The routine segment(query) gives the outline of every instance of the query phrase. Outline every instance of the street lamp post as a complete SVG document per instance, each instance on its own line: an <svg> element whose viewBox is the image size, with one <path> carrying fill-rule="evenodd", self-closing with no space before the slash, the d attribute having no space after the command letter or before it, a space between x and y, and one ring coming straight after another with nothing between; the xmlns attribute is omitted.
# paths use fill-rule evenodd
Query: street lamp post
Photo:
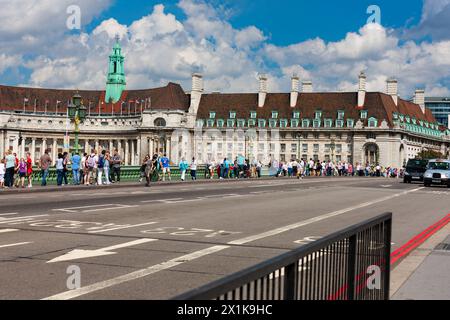
<svg viewBox="0 0 450 320"><path fill-rule="evenodd" d="M86 117L86 107L82 104L82 99L78 92L72 97L72 102L69 106L68 109L68 115L70 119L74 122L75 128L74 132L75 134L75 141L73 149L74 149L75 153L75 154L79 153L80 148L79 143L79 135L80 131L79 126L85 119Z"/></svg>
<svg viewBox="0 0 450 320"><path fill-rule="evenodd" d="M297 161L300 160L301 144L300 145L301 141L301 133L298 133L297 136L297 151L298 149L297 155L297 159L296 159Z"/></svg>

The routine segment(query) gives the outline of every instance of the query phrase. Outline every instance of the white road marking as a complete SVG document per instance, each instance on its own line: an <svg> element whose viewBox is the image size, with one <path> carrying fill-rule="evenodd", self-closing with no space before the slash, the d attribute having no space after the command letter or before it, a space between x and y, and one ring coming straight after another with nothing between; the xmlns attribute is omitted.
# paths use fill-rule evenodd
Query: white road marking
<svg viewBox="0 0 450 320"><path fill-rule="evenodd" d="M101 205L94 205L75 207L68 208L52 209L52 211L61 211L71 213L86 213L99 211L123 209L137 207L137 205L133 205L113 204L103 204ZM92 208L93 209L88 209L88 208ZM82 210L85 209L87 210Z"/></svg>
<svg viewBox="0 0 450 320"><path fill-rule="evenodd" d="M92 231L89 231L89 233L99 233L111 231L125 229L131 228L148 225L155 224L158 222L149 222L147 223L138 224L134 225L130 225L118 227L108 229Z"/></svg>
<svg viewBox="0 0 450 320"><path fill-rule="evenodd" d="M22 222L31 221L38 217L45 217L49 215L47 214L43 214L45 215L36 215L19 217L9 218L0 218L0 224L12 224L18 222Z"/></svg>
<svg viewBox="0 0 450 320"><path fill-rule="evenodd" d="M0 245L0 249L1 248L16 246L23 245L33 243L31 242L19 242L21 243L17 243L2 245Z"/></svg>
<svg viewBox="0 0 450 320"><path fill-rule="evenodd" d="M19 213L2 213L4 214L0 214L0 216L5 216L16 215Z"/></svg>
<svg viewBox="0 0 450 320"><path fill-rule="evenodd" d="M350 207L319 216L296 223L282 227L278 228L259 234L251 236L241 239L228 242L228 244L233 245L240 245L244 244L265 238L280 234L294 229L333 217L338 216L351 211L372 205L381 202L389 200L409 193L418 191L424 188L423 187L415 189L406 191L392 195L388 196L375 200L363 203Z"/></svg>
<svg viewBox="0 0 450 320"><path fill-rule="evenodd" d="M124 243L103 248L94 250L90 250L76 249L69 252L61 256L54 258L46 263L51 263L67 261L83 259L94 257L110 255L118 254L112 251L118 249L138 245L150 242L157 241L157 239L152 239L144 238Z"/></svg>
<svg viewBox="0 0 450 320"><path fill-rule="evenodd" d="M130 281L145 277L163 270L169 269L190 261L227 249L230 246L219 245L221 246L215 246L205 249L188 254L187 255L172 259L156 265L114 278L96 283L77 289L67 291L42 299L45 300L68 300L100 290Z"/></svg>
<svg viewBox="0 0 450 320"><path fill-rule="evenodd" d="M14 232L19 230L17 229L0 229L0 233Z"/></svg>

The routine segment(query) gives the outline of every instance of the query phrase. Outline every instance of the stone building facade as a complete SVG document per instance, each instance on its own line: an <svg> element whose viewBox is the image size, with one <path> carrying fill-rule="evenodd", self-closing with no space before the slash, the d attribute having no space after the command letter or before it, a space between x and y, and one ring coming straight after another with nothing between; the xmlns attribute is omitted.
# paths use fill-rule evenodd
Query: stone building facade
<svg viewBox="0 0 450 320"><path fill-rule="evenodd" d="M220 94L203 92L203 75L193 74L191 92L185 92L179 84L171 83L164 87L145 90L119 90L115 87L110 91L79 91L89 115L80 127L80 143L86 153L93 149L118 149L124 158L124 165L139 165L145 155L160 152L167 153L173 164L177 164L183 157L189 160L194 156L201 162L217 161L242 155L251 160L258 159L266 164L273 160L286 161L297 158L379 164L386 166L401 167L407 159L413 158L424 149L434 150L448 156L450 148L450 130L438 125L430 110L425 108L425 92L417 89L413 102L401 99L398 95L396 79L388 79L386 93L366 91L366 76L363 72L359 76L357 92L314 92L311 81L301 81L296 75L291 78L291 93L268 93L267 76L261 75L259 79L259 91L255 93ZM68 136L73 146L73 124L67 119L67 107L75 91L0 86L0 155L10 148L21 156L30 151L34 159L38 159L45 149L49 149L54 160L58 152L69 151L63 137ZM121 85L125 84L123 59L117 43L113 50L121 63L114 67L114 54L110 59L107 88L111 88L115 78ZM114 77L114 72L120 72L120 76Z"/></svg>

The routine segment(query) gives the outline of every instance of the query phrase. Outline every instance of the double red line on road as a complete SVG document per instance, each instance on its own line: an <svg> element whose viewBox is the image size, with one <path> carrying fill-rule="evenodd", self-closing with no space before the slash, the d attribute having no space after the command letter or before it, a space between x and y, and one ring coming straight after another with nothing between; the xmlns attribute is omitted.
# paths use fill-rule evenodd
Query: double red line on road
<svg viewBox="0 0 450 320"><path fill-rule="evenodd" d="M446 226L450 221L450 213L445 216L445 217L429 227L414 237L398 249L391 253L390 265L393 265L402 258L425 242L429 238L438 231ZM328 297L327 300L337 300L346 292L348 288L348 284L345 284L336 292ZM366 274L358 274L356 278L357 287L356 292L360 292L365 285L366 277L362 277Z"/></svg>
<svg viewBox="0 0 450 320"><path fill-rule="evenodd" d="M396 250L391 254L391 266L395 263L400 259L422 244L430 237L438 231L447 225L450 221L450 212L442 219L436 223L426 229L416 236L410 240L405 244Z"/></svg>

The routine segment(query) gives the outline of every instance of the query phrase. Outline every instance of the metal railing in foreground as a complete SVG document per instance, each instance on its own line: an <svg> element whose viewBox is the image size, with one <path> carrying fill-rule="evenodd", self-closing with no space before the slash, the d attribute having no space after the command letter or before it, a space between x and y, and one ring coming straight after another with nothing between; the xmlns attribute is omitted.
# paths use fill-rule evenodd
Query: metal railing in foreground
<svg viewBox="0 0 450 320"><path fill-rule="evenodd" d="M294 250L181 295L172 299L176 300L326 300L389 300L391 238L392 213L386 213L337 232Z"/></svg>

